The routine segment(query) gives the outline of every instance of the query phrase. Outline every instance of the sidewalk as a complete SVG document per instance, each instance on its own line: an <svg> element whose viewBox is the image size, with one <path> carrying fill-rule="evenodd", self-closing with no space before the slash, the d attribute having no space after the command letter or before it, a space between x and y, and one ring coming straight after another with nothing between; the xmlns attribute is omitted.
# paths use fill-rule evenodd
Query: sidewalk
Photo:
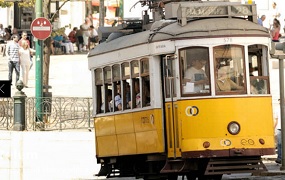
<svg viewBox="0 0 285 180"><path fill-rule="evenodd" d="M88 68L87 54L74 54L72 55L52 55L50 61L50 66L49 85L53 87L49 90L52 94L53 97L92 97L91 77L91 73ZM28 88L24 88L22 91L29 97L35 97L35 55L34 57L34 64L29 74L29 79ZM3 57L1 54L0 61L0 80L8 80L8 60L7 56ZM14 71L13 73L13 84L11 87L11 96L13 96L17 90L15 87L15 80L16 76Z"/></svg>

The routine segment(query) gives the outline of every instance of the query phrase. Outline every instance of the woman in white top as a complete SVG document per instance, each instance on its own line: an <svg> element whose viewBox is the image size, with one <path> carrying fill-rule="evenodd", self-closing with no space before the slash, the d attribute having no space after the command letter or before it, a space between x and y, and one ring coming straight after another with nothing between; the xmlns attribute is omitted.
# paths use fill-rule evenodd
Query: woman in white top
<svg viewBox="0 0 285 180"><path fill-rule="evenodd" d="M21 70L20 70L22 73L22 77L24 85L27 89L28 86L28 79L30 67L30 58L31 52L36 52L32 49L30 49L28 44L27 41L23 41L22 44L22 45L19 50L20 60L20 66Z"/></svg>

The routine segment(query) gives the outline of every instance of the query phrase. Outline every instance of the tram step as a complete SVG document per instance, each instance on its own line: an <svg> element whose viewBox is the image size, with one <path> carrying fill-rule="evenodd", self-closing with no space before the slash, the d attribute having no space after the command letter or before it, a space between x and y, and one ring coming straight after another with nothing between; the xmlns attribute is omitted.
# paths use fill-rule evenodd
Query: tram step
<svg viewBox="0 0 285 180"><path fill-rule="evenodd" d="M185 161L183 160L177 159L179 160L175 159L177 160L170 160L166 161L165 165L164 166L160 172L163 173L172 173L179 172L183 171L183 170L185 167Z"/></svg>
<svg viewBox="0 0 285 180"><path fill-rule="evenodd" d="M241 158L237 159L210 159L210 161L208 163L205 173L205 175L217 175L222 174L241 173L259 173L267 170L266 166L263 163L261 159L262 158L254 158L250 159L246 158Z"/></svg>

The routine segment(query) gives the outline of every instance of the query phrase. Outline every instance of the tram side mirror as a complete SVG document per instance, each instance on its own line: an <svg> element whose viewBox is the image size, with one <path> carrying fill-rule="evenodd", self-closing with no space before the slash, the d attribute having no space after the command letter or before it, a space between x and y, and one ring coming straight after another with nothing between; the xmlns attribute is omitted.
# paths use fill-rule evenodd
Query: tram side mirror
<svg viewBox="0 0 285 180"><path fill-rule="evenodd" d="M270 56L271 55L275 55L276 51L276 50L281 51L284 53L285 53L285 42L281 43L277 42L271 42Z"/></svg>

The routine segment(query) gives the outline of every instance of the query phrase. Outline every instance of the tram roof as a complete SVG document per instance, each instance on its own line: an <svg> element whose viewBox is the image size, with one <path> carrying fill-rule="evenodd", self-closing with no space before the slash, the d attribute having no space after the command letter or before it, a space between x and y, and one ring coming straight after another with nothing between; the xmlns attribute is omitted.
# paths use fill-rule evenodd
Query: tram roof
<svg viewBox="0 0 285 180"><path fill-rule="evenodd" d="M210 19L201 19L189 22L186 26L181 26L176 22L169 24L164 27L124 36L118 38L110 41L106 41L98 45L93 49L89 53L88 57L94 56L105 53L118 50L124 48L130 47L142 44L167 40L184 39L191 39L217 37L237 36L241 36L239 37L251 35L252 36L261 36L270 37L267 29L255 23L243 19L235 18L212 18Z"/></svg>

